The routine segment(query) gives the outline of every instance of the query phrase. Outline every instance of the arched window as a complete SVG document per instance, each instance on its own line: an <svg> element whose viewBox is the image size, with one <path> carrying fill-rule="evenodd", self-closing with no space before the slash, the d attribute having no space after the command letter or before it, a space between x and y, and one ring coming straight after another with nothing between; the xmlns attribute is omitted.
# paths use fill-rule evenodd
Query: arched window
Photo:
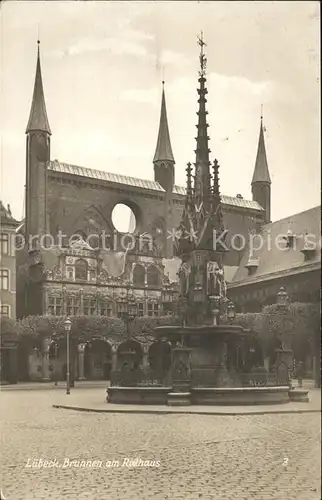
<svg viewBox="0 0 322 500"><path fill-rule="evenodd" d="M87 280L87 271L88 265L86 261L82 259L81 259L77 261L75 265L75 279L82 280Z"/></svg>
<svg viewBox="0 0 322 500"><path fill-rule="evenodd" d="M144 286L145 282L145 269L144 267L140 265L136 265L133 272L133 284L139 286Z"/></svg>
<svg viewBox="0 0 322 500"><path fill-rule="evenodd" d="M160 274L158 270L155 266L149 266L147 270L147 284L150 286L159 286L160 278Z"/></svg>

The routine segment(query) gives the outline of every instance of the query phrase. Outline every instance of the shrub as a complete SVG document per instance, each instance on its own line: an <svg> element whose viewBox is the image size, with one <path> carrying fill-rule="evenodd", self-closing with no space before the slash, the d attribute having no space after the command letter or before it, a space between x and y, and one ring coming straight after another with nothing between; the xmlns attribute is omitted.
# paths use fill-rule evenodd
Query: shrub
<svg viewBox="0 0 322 500"><path fill-rule="evenodd" d="M0 316L0 328L1 336L4 337L12 337L16 335L17 331L17 327L16 322L12 319L8 317L4 316Z"/></svg>
<svg viewBox="0 0 322 500"><path fill-rule="evenodd" d="M258 313L245 313L236 315L236 323L254 332L261 343L265 356L269 355L272 349L280 342L286 348L291 348L297 357L301 355L301 351L306 350L316 344L316 339L319 335L320 327L320 311L319 304L307 303L290 303L286 310L280 310L276 304L264 307L262 312Z"/></svg>

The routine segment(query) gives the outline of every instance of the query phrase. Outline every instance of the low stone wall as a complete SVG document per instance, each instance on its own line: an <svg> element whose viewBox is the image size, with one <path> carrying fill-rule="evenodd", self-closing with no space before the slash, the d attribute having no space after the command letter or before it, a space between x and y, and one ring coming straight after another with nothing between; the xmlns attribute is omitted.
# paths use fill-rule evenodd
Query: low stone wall
<svg viewBox="0 0 322 500"><path fill-rule="evenodd" d="M261 405L283 403L287 403L290 401L289 396L289 386L281 386L277 387L254 387L232 388L191 388L191 396L192 404L197 405L241 405Z"/></svg>
<svg viewBox="0 0 322 500"><path fill-rule="evenodd" d="M290 402L289 391L289 386L282 386L278 387L258 387L236 388L191 388L191 405L219 405L223 406L230 405L240 406L247 405L263 405L285 403ZM170 387L151 387L109 387L107 390L107 402L116 404L157 405L168 405L168 394L173 389Z"/></svg>
<svg viewBox="0 0 322 500"><path fill-rule="evenodd" d="M114 387L116 386L107 388L107 395L106 399L108 403L120 404L163 405L167 405L167 394L171 391L171 387Z"/></svg>

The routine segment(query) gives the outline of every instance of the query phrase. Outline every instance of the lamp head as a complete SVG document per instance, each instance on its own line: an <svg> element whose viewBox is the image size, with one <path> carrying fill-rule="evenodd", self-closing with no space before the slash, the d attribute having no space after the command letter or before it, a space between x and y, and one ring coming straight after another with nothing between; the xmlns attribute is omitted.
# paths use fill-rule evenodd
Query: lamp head
<svg viewBox="0 0 322 500"><path fill-rule="evenodd" d="M70 319L68 318L67 318L64 323L64 328L66 332L70 331L71 329L72 323Z"/></svg>

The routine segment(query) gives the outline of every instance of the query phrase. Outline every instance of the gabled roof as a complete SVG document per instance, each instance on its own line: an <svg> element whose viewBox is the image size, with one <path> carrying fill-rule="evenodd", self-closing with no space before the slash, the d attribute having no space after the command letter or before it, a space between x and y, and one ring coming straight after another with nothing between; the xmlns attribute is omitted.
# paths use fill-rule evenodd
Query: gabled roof
<svg viewBox="0 0 322 500"><path fill-rule="evenodd" d="M302 271L318 269L321 265L321 207L318 206L305 211L265 225L260 234L254 237L253 244L253 248L260 248L254 251L252 257L258 259L258 265L253 275L249 276L246 267L249 257L249 246L246 247L239 267L233 279L233 284L239 285L255 282L264 279L272 279L275 277L297 273ZM306 240L310 242L314 242L316 250L309 261L306 261L302 252L303 247ZM287 247L287 235L294 235L293 242L293 247Z"/></svg>
<svg viewBox="0 0 322 500"><path fill-rule="evenodd" d="M175 162L172 150L169 131L168 124L166 107L164 87L162 93L161 111L160 118L160 122L157 143L156 149L154 157L153 162L160 161L168 161Z"/></svg>
<svg viewBox="0 0 322 500"><path fill-rule="evenodd" d="M42 79L41 70L39 48L39 41L38 44L37 62L34 89L31 107L29 119L26 130L26 133L33 131L44 131L51 135L51 132L47 115L44 95Z"/></svg>
<svg viewBox="0 0 322 500"><path fill-rule="evenodd" d="M262 118L261 116L260 132L256 159L253 177L252 180L252 184L258 182L264 182L271 183L267 160L266 150L265 146L264 133Z"/></svg>

